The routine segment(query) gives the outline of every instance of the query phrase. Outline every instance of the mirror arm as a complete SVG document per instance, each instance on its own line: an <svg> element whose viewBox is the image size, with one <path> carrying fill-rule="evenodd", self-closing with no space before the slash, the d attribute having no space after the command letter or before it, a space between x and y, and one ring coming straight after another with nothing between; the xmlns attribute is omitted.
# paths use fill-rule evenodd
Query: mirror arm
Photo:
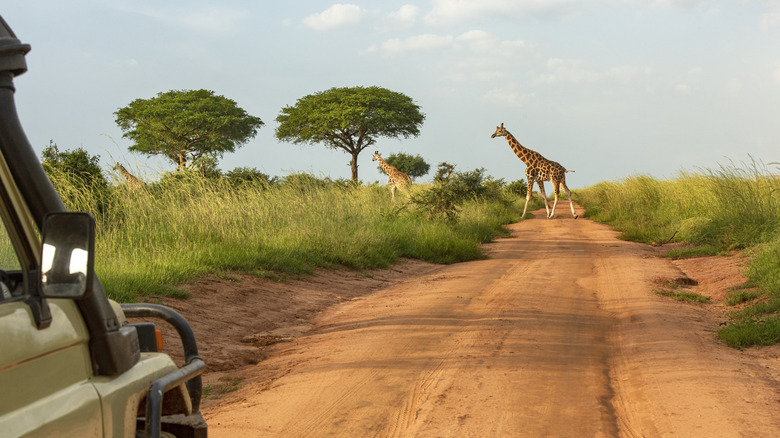
<svg viewBox="0 0 780 438"><path fill-rule="evenodd" d="M39 330L49 327L52 321L52 315L47 301L42 292L40 285L39 277L36 272L31 272L28 279L27 279L31 284L30 290L37 291L37 294L29 295L26 297L25 302L29 307L35 320L36 326Z"/></svg>

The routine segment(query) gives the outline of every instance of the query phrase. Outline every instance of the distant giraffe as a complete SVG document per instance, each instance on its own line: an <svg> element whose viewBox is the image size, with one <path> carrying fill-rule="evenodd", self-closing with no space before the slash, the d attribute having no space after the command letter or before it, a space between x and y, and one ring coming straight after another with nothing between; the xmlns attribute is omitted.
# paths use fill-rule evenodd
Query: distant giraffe
<svg viewBox="0 0 780 438"><path fill-rule="evenodd" d="M574 210L571 193L565 182L565 173L574 171L570 170L566 170L563 166L556 162L548 160L537 152L524 147L519 142L510 132L505 129L502 122L491 137L504 136L514 152L527 166L525 174L528 180L526 203L523 213L523 217L525 216L532 191L534 182L537 183L541 194L544 201L548 219L553 218L558 200L561 186L563 188L569 200L571 209L574 219L578 217ZM551 212L548 205L543 183L545 181L551 181L553 186L555 197L553 206Z"/></svg>
<svg viewBox="0 0 780 438"><path fill-rule="evenodd" d="M395 194L396 188L408 193L408 188L411 183L411 178L406 174L402 172L382 159L378 151L374 151L372 161L378 161L382 169L389 177L388 186L389 184L392 196L392 201L395 202Z"/></svg>
<svg viewBox="0 0 780 438"><path fill-rule="evenodd" d="M135 187L142 187L146 184L130 173L124 166L117 162L113 169L119 171L122 175L127 181L130 186Z"/></svg>

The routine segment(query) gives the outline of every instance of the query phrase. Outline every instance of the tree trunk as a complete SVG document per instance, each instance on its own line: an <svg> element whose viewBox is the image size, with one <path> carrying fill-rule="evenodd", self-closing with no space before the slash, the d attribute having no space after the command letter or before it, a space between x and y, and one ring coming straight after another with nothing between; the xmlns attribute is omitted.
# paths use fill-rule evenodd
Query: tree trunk
<svg viewBox="0 0 780 438"><path fill-rule="evenodd" d="M183 153L179 153L178 156L177 171L181 171L186 170L186 158Z"/></svg>
<svg viewBox="0 0 780 438"><path fill-rule="evenodd" d="M352 179L353 182L356 183L358 182L358 167L357 160L358 156L357 152L352 154L352 159L349 164L351 169Z"/></svg>

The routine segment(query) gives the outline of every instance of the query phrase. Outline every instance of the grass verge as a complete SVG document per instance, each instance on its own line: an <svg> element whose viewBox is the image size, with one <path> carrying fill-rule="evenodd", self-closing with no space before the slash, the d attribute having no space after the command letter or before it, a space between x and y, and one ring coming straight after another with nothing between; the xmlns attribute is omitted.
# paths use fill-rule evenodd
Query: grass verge
<svg viewBox="0 0 780 438"><path fill-rule="evenodd" d="M719 330L719 334L725 343L737 348L779 342L777 334L780 315L780 250L780 180L777 163L764 164L751 158L747 163L723 165L716 169L705 169L694 172L683 172L675 179L655 179L648 176L632 176L618 182L605 182L577 191L575 198L586 210L586 217L608 224L622 233L624 239L652 244L674 242L686 242L686 248L669 254L670 257L686 257L727 253L733 250L747 250L751 255L746 273L752 290L733 294L729 301L732 305L746 303L747 308L731 314L731 323Z"/></svg>
<svg viewBox="0 0 780 438"><path fill-rule="evenodd" d="M163 296L185 297L175 286L203 276L238 272L263 275L279 279L309 274L317 267L334 268L344 267L357 270L385 268L400 258L411 258L437 263L453 263L485 257L479 246L506 232L502 226L518 220L524 199L506 191L502 182L486 178L478 171L437 186L447 199L447 214L431 216L431 206L439 205L439 198L426 197L422 203L413 202L416 195L431 190L431 186L414 185L412 197L399 194L397 203L391 202L389 189L378 185L362 185L318 179L305 174L291 175L280 183L270 184L266 181L233 184L223 179L207 179L200 176L168 178L142 188L123 185L111 188L110 197L101 192L99 200L89 190L69 190L68 209L94 212L97 227L96 270L110 297L122 303Z"/></svg>
<svg viewBox="0 0 780 438"><path fill-rule="evenodd" d="M700 294L693 292L676 291L662 290L657 290L653 292L662 296L670 297L678 301L692 303L707 303L711 302L710 297L704 296Z"/></svg>

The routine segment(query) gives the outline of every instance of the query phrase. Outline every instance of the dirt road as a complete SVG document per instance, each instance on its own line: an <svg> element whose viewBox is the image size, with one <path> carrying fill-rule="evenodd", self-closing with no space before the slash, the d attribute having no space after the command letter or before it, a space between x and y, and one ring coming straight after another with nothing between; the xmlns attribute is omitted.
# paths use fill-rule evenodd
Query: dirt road
<svg viewBox="0 0 780 438"><path fill-rule="evenodd" d="M693 437L780 436L777 349L745 354L719 344L713 331L723 319L721 310L676 302L652 293L658 282L687 277L673 261L657 258L655 248L616 239L616 234L604 225L563 215L554 220L532 219L511 226L512 236L488 245L490 259L446 266L432 266L420 275L330 308L316 319L312 330L288 342L275 345L268 359L243 370L244 386L204 410L211 437L294 436L398 436L445 437L562 436L575 437L616 436L636 437L667 436Z"/></svg>

